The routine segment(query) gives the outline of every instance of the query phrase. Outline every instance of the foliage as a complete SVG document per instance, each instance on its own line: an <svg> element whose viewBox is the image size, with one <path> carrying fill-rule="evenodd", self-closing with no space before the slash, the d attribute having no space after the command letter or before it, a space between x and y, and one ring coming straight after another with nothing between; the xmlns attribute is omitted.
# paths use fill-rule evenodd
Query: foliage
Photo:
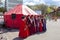
<svg viewBox="0 0 60 40"><path fill-rule="evenodd" d="M28 6L29 7L34 10L38 10L42 11L42 14L45 14L47 10L48 6L43 4L38 4L40 5Z"/></svg>
<svg viewBox="0 0 60 40"><path fill-rule="evenodd" d="M47 12L48 14L53 11L49 6L47 9Z"/></svg>
<svg viewBox="0 0 60 40"><path fill-rule="evenodd" d="M0 7L0 12L5 12L6 10L4 7Z"/></svg>

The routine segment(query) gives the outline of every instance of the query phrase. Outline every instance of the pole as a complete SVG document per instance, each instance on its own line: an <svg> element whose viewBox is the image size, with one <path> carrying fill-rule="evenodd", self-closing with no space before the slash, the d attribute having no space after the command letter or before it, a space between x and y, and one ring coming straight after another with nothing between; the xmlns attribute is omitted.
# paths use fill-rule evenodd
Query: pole
<svg viewBox="0 0 60 40"><path fill-rule="evenodd" d="M6 1L8 0L5 0L5 13L7 10L7 2Z"/></svg>

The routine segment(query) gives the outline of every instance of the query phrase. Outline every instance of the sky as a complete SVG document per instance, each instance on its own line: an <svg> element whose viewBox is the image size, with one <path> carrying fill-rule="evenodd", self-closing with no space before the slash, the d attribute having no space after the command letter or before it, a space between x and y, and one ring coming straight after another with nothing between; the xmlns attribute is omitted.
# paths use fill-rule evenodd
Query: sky
<svg viewBox="0 0 60 40"><path fill-rule="evenodd" d="M41 3L45 4L50 5L55 5L60 6L60 0L23 0L23 4L26 5L32 5L43 4ZM4 3L4 0L1 1Z"/></svg>
<svg viewBox="0 0 60 40"><path fill-rule="evenodd" d="M3 3L5 0L2 0Z"/></svg>
<svg viewBox="0 0 60 40"><path fill-rule="evenodd" d="M60 6L60 0L25 0L22 2L26 5L31 5L42 4L43 3L44 4L51 5L55 5Z"/></svg>
<svg viewBox="0 0 60 40"><path fill-rule="evenodd" d="M3 5L4 1L5 0L2 0L0 3L0 7L4 7L4 3Z"/></svg>

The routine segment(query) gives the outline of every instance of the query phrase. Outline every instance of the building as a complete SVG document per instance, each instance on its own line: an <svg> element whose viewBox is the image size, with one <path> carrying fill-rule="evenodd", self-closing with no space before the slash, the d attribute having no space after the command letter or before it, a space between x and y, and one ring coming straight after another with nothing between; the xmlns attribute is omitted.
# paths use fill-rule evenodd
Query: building
<svg viewBox="0 0 60 40"><path fill-rule="evenodd" d="M3 7L3 4L1 0L0 1L0 7Z"/></svg>
<svg viewBox="0 0 60 40"><path fill-rule="evenodd" d="M22 4L23 2L23 0L5 0L5 7L7 10L8 11L18 4Z"/></svg>
<svg viewBox="0 0 60 40"><path fill-rule="evenodd" d="M41 10L36 10L34 11L40 15L42 14Z"/></svg>
<svg viewBox="0 0 60 40"><path fill-rule="evenodd" d="M0 1L1 3L1 0Z"/></svg>

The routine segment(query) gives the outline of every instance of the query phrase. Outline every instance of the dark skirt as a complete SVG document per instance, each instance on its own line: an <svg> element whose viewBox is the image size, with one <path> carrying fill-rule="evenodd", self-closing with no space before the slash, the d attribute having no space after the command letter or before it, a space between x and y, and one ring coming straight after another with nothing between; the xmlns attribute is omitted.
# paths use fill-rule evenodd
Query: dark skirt
<svg viewBox="0 0 60 40"><path fill-rule="evenodd" d="M43 30L45 33L46 29L46 20L44 20L43 25Z"/></svg>

